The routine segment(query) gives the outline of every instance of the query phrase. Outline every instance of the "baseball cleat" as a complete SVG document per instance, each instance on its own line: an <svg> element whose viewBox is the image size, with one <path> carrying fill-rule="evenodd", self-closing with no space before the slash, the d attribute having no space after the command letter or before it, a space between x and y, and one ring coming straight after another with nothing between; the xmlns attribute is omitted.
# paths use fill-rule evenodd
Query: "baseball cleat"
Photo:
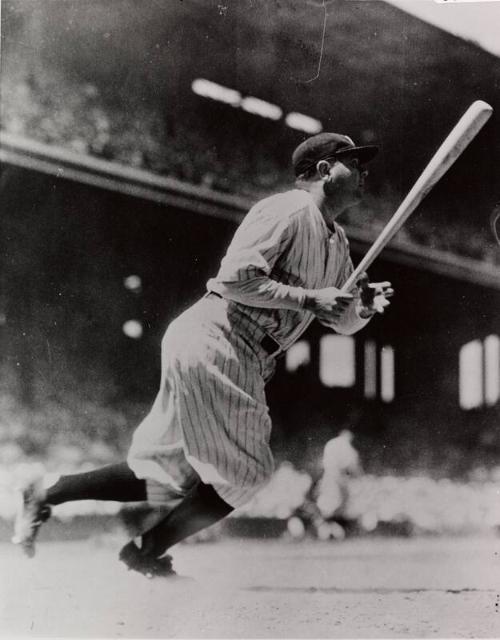
<svg viewBox="0 0 500 640"><path fill-rule="evenodd" d="M48 520L51 514L51 507L45 501L46 494L41 477L28 482L21 490L20 502L15 522L14 535L11 542L20 546L27 557L32 558L35 554L35 541L41 525Z"/></svg>
<svg viewBox="0 0 500 640"><path fill-rule="evenodd" d="M119 560L125 564L128 570L139 572L150 579L156 577L178 577L172 566L172 557L168 555L163 556L159 558L142 553L133 541L125 545L121 550L119 554Z"/></svg>

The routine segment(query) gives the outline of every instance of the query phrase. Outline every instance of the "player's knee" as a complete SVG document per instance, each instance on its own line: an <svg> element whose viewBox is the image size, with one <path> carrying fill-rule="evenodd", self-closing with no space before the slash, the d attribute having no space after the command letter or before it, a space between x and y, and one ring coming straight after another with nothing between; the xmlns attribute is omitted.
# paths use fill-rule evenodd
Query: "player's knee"
<svg viewBox="0 0 500 640"><path fill-rule="evenodd" d="M257 491L267 486L273 477L274 469L272 465L264 464L260 465L252 483L253 488Z"/></svg>

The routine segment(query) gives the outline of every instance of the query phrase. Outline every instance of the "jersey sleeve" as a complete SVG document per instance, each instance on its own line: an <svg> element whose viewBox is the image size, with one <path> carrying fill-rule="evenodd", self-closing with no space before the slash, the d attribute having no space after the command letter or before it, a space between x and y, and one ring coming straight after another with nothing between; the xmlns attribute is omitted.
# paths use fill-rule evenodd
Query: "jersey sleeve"
<svg viewBox="0 0 500 640"><path fill-rule="evenodd" d="M216 277L208 281L207 288L218 293L224 297L250 306L274 308L301 309L305 298L305 289L274 280L270 277L273 267L280 255L287 251L294 239L297 229L296 217L288 211L282 211L278 205L272 203L261 206L257 205L251 209L237 230L221 263L219 271Z"/></svg>

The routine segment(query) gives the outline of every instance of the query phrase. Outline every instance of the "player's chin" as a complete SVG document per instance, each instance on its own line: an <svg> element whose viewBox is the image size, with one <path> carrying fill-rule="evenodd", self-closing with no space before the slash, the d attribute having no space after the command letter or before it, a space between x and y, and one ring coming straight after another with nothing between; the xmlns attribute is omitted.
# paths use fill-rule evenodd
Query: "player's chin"
<svg viewBox="0 0 500 640"><path fill-rule="evenodd" d="M355 197L356 197L360 200L362 200L364 195L365 195L365 188L364 184L360 184L355 192Z"/></svg>
<svg viewBox="0 0 500 640"><path fill-rule="evenodd" d="M354 192L353 193L348 206L351 207L355 206L359 204L360 204L363 199L364 192L359 190L358 190Z"/></svg>

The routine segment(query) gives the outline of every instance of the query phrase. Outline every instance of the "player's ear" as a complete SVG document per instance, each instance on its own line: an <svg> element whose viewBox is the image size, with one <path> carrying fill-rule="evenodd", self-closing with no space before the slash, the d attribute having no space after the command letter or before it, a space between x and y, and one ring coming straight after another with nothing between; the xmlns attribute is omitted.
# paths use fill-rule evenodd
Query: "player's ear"
<svg viewBox="0 0 500 640"><path fill-rule="evenodd" d="M330 168L330 164L328 161L324 160L320 160L317 164L316 166L317 172L320 178L323 179L327 178L329 174Z"/></svg>

